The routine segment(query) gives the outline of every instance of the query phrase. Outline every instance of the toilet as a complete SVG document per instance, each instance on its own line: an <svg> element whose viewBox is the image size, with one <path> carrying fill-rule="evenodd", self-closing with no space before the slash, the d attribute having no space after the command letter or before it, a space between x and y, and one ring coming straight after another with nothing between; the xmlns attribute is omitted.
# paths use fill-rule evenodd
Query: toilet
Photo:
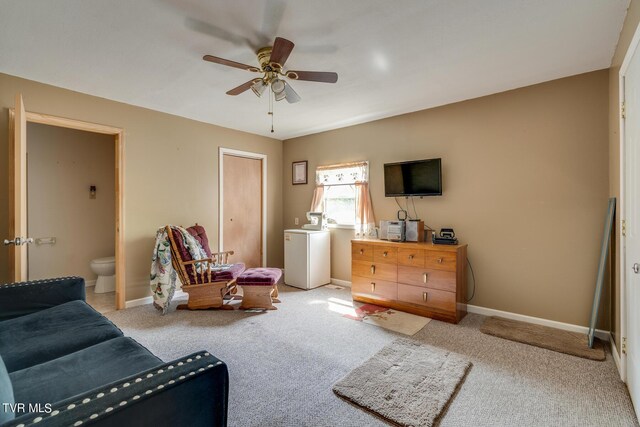
<svg viewBox="0 0 640 427"><path fill-rule="evenodd" d="M107 257L94 259L90 262L90 266L93 272L98 276L94 290L95 293L100 293L115 292L115 256L110 257Z"/></svg>

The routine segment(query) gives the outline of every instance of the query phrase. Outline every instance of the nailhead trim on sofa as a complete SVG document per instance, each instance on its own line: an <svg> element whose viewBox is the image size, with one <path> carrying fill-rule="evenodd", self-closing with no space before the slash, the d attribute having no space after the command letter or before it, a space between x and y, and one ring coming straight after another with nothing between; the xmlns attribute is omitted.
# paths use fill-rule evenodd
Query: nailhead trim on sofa
<svg viewBox="0 0 640 427"><path fill-rule="evenodd" d="M63 425L78 426L105 416L132 402L147 398L168 388L176 386L190 377L201 374L223 363L207 352L199 352L133 376L121 381L88 392L74 399L57 403L49 414L25 414L6 424L13 427L42 426L59 426Z"/></svg>

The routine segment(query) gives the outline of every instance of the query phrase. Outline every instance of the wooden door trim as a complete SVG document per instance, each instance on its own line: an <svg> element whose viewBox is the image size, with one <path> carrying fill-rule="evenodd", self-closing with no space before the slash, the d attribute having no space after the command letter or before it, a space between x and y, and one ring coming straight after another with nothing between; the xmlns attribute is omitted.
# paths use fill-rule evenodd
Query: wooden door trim
<svg viewBox="0 0 640 427"><path fill-rule="evenodd" d="M223 221L224 203L224 194L223 190L224 178L224 167L223 165L224 155L229 155L251 159L261 160L262 176L262 198L261 203L262 207L261 242L262 247L261 262L263 268L267 266L267 172L267 155L265 154L243 151L221 147L219 147L219 156L218 193L219 199L218 203L219 207L218 236L218 251L224 251Z"/></svg>
<svg viewBox="0 0 640 427"><path fill-rule="evenodd" d="M116 228L115 232L116 286L116 310L124 309L126 304L125 268L124 221L124 209L125 205L124 188L124 150L125 140L124 129L116 127L39 113L26 111L26 122L36 123L114 136L115 144L115 203L116 207L115 218ZM11 124L14 113L13 109L9 110Z"/></svg>
<svg viewBox="0 0 640 427"><path fill-rule="evenodd" d="M625 102L625 77L630 64L636 49L640 47L640 23L636 28L632 40L629 45L620 68L618 77L619 87L619 108L618 112L619 124L619 157L620 167L619 184L620 188L617 209L619 213L616 228L622 230L622 223L626 220L625 215L626 202L625 193L626 168L625 167L626 144L625 125L625 118L622 117L621 111L622 103ZM625 276L626 262L625 237L621 234L621 238L617 240L617 247L619 271L620 313L620 332L619 336L621 343L621 347L627 334L628 324L627 295L627 285ZM622 351L619 355L620 365L618 366L621 379L626 383L627 375L627 361L626 352ZM614 345L612 345L612 352L618 352Z"/></svg>
<svg viewBox="0 0 640 427"><path fill-rule="evenodd" d="M9 184L8 199L8 205L10 218L9 222L8 237L13 239L16 235L15 224L15 219L11 219L15 214L15 151L15 109L11 108L9 111L9 122L8 124L9 132L8 175ZM9 250L9 274L10 280L14 280L16 275L15 270L15 250Z"/></svg>

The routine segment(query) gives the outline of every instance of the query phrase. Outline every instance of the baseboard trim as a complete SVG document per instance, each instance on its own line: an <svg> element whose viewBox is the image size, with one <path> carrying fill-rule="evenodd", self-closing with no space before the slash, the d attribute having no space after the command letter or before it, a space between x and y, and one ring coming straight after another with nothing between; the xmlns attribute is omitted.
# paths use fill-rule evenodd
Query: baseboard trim
<svg viewBox="0 0 640 427"><path fill-rule="evenodd" d="M568 331L582 333L588 333L589 328L582 326L555 321L536 317L509 312L473 305L467 305L467 312L489 316L494 316L531 323L539 325L546 326ZM610 333L611 332L597 329L595 335L600 339L606 341L610 341Z"/></svg>
<svg viewBox="0 0 640 427"><path fill-rule="evenodd" d="M93 287L96 285L96 281L98 280L85 280L85 286L86 288Z"/></svg>
<svg viewBox="0 0 640 427"><path fill-rule="evenodd" d="M331 278L329 283L339 286L351 288L352 286L351 282L339 279Z"/></svg>
<svg viewBox="0 0 640 427"><path fill-rule="evenodd" d="M153 297L151 296L147 296L149 297L145 297L137 299L126 301L125 305L125 309L136 307L153 303ZM174 295L174 299L180 297L185 296L189 295L188 294L180 290L181 291L176 291Z"/></svg>

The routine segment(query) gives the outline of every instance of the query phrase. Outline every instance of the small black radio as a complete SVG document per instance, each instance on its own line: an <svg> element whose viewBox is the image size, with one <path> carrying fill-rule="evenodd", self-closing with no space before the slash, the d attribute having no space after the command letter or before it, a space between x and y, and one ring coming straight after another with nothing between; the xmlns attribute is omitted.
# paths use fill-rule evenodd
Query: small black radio
<svg viewBox="0 0 640 427"><path fill-rule="evenodd" d="M454 230L450 228L442 228L439 233L439 236L433 236L432 240L434 244L454 245L458 244L458 240L455 236Z"/></svg>

